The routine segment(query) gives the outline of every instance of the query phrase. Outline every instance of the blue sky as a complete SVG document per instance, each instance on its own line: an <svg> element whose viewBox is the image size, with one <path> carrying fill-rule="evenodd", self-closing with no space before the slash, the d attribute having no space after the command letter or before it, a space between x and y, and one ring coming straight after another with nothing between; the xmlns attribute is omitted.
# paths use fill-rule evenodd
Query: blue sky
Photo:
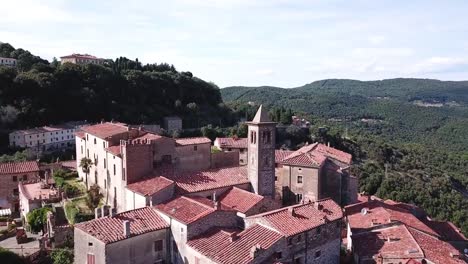
<svg viewBox="0 0 468 264"><path fill-rule="evenodd" d="M0 17L0 41L24 48L47 59L73 53L87 53L106 58L125 56L132 59L137 58L144 63L167 62L175 65L178 70L190 71L199 77L223 87L233 85L271 85L285 87L294 87L325 78L346 78L370 80L400 77L416 77L449 80L468 80L468 1L440 1L318 0L290 1L284 0L223 0L123 1L7 0L0 3L4 11Z"/></svg>

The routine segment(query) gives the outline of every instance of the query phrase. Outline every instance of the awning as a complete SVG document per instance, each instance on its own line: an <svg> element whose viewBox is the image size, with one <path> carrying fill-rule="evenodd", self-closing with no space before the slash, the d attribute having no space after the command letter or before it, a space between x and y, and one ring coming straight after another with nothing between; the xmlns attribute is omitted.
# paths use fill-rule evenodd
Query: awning
<svg viewBox="0 0 468 264"><path fill-rule="evenodd" d="M9 208L7 209L0 209L0 216L7 216L11 215L11 209Z"/></svg>

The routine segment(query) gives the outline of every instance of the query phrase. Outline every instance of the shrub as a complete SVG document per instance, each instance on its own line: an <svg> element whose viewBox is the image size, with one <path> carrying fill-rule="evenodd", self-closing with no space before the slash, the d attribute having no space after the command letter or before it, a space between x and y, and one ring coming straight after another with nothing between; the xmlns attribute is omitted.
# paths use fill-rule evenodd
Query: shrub
<svg viewBox="0 0 468 264"><path fill-rule="evenodd" d="M100 192L99 186L98 185L95 185L91 186L87 194L86 198L86 202L88 206L91 210L93 210L98 207L99 203L103 196Z"/></svg>
<svg viewBox="0 0 468 264"><path fill-rule="evenodd" d="M33 210L27 214L27 222L33 232L38 232L42 230L43 230L44 225L46 222L47 212L51 211L51 208L47 207L42 207L44 208L39 208Z"/></svg>
<svg viewBox="0 0 468 264"><path fill-rule="evenodd" d="M51 257L53 261L53 264L73 264L74 259L74 255L72 250L64 248L56 248L58 249L54 249L51 253Z"/></svg>
<svg viewBox="0 0 468 264"><path fill-rule="evenodd" d="M66 197L71 197L78 194L79 193L79 189L76 186L68 184L64 184L64 185L63 189L65 193L68 196Z"/></svg>

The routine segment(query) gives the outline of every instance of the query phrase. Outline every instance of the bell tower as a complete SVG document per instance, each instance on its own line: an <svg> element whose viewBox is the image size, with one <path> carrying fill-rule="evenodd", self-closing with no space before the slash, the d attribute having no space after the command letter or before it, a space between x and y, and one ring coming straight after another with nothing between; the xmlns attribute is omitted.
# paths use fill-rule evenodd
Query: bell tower
<svg viewBox="0 0 468 264"><path fill-rule="evenodd" d="M269 196L274 198L275 192L275 145L276 123L271 121L268 116L267 112L263 108L261 104L254 118L251 122L247 122L248 128L248 176L255 193L264 196Z"/></svg>

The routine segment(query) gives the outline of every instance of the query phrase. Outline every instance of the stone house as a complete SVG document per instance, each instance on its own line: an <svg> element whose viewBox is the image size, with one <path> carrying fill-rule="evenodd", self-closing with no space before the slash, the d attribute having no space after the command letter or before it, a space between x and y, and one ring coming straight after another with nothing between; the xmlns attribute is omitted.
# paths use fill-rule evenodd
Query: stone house
<svg viewBox="0 0 468 264"><path fill-rule="evenodd" d="M344 152L319 143L309 145L305 146L298 150L293 152L287 151L277 151L275 155L277 167L277 184L281 190L281 196L284 204L297 203L304 199L313 201L325 198L330 197L340 204L347 204L355 202L357 198L357 180L354 176L350 175L349 169L352 162L352 158L350 154Z"/></svg>
<svg viewBox="0 0 468 264"><path fill-rule="evenodd" d="M424 212L415 206L403 203L398 203L391 200L383 200L373 197L364 197L363 201L345 207L347 237L346 242L347 249L353 252L355 263L412 263L437 263L458 264L465 263L462 250L468 246L468 241L456 227L449 222L434 221L427 217Z"/></svg>
<svg viewBox="0 0 468 264"><path fill-rule="evenodd" d="M0 66L15 67L17 66L17 60L13 58L0 57Z"/></svg>
<svg viewBox="0 0 468 264"><path fill-rule="evenodd" d="M106 59L99 58L95 56L87 54L79 54L75 53L70 55L60 57L62 65L64 63L70 63L82 65L89 64L100 64L98 65L104 64L105 60Z"/></svg>
<svg viewBox="0 0 468 264"><path fill-rule="evenodd" d="M39 172L40 172L39 165L37 161L26 161L22 162L14 162L0 163L0 209L10 208L12 212L20 212L19 189L18 184L22 181L39 181L40 177Z"/></svg>
<svg viewBox="0 0 468 264"><path fill-rule="evenodd" d="M220 150L223 151L228 151L226 152L234 151L239 153L239 165L246 165L248 160L248 144L247 138L241 138L234 137L230 138L216 138L214 142L214 146Z"/></svg>
<svg viewBox="0 0 468 264"><path fill-rule="evenodd" d="M81 264L127 263L169 263L170 258L167 241L169 224L153 209L149 207L146 207L114 215L104 216L91 221L76 224L74 231L75 244L74 246L75 264Z"/></svg>
<svg viewBox="0 0 468 264"><path fill-rule="evenodd" d="M52 186L46 183L46 181L40 181L31 180L27 181L20 181L18 184L19 194L20 208L21 216L25 217L31 211L35 209L40 208L45 204L61 201L62 197L60 192Z"/></svg>

